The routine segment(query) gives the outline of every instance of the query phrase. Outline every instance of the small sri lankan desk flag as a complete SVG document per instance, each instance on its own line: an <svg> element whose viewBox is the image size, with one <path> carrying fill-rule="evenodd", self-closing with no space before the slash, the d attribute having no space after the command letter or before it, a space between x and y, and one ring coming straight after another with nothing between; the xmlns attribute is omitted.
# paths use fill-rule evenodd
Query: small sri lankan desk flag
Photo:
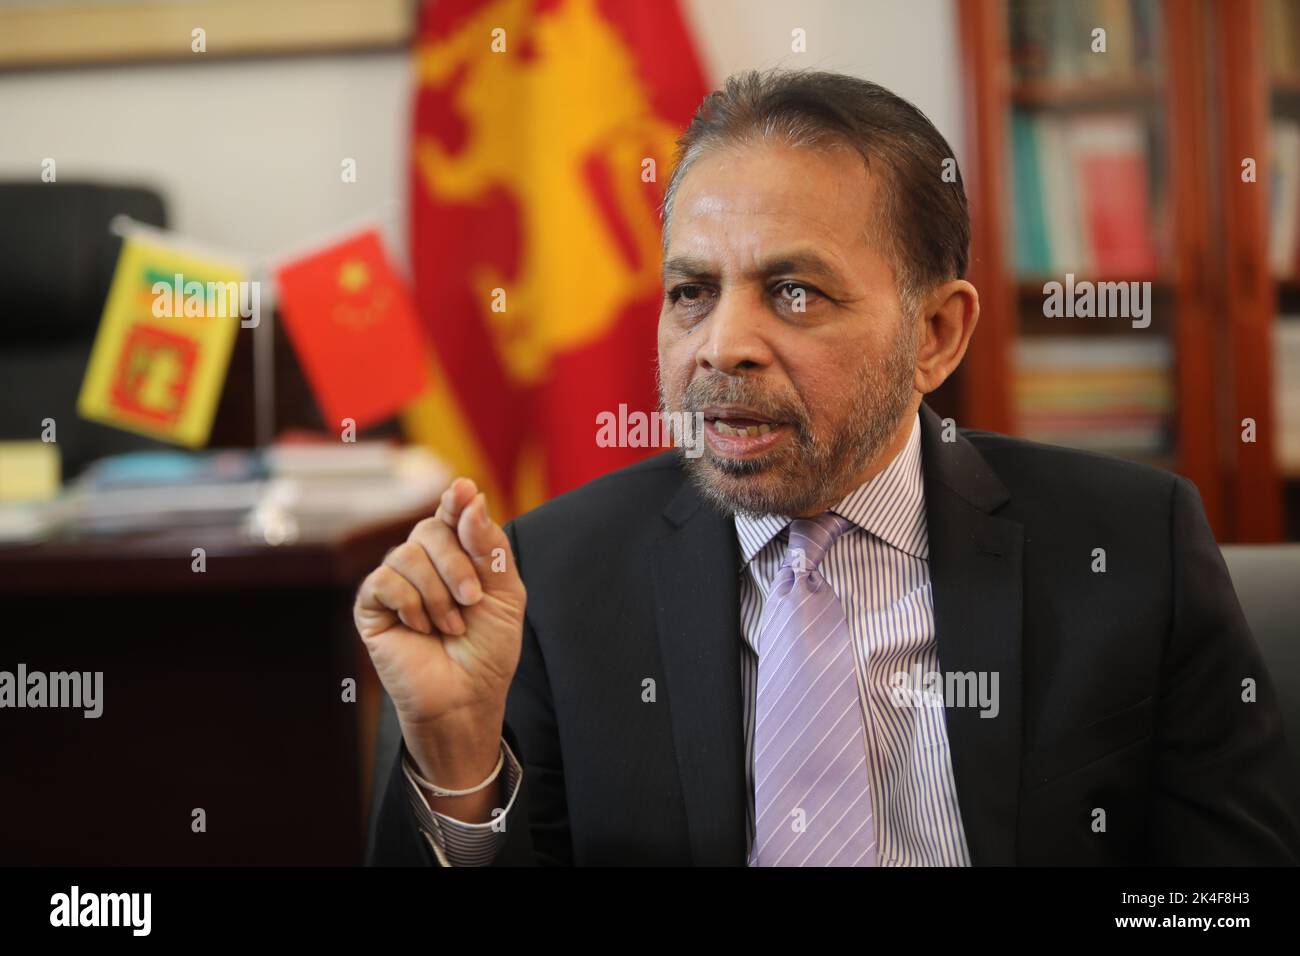
<svg viewBox="0 0 1300 956"><path fill-rule="evenodd" d="M123 242L78 401L78 413L84 418L186 447L201 447L207 443L241 317L245 274L240 266L169 246L165 238L146 238L128 234Z"/></svg>
<svg viewBox="0 0 1300 956"><path fill-rule="evenodd" d="M330 431L338 431L349 418L359 429L394 415L426 386L427 372L423 359L426 347L409 294L389 262L377 231L367 230L277 269L278 309Z"/></svg>
<svg viewBox="0 0 1300 956"><path fill-rule="evenodd" d="M411 257L416 304L430 339L430 387L404 414L408 436L430 447L457 473L474 478L497 518L510 518L565 490L663 448L601 448L597 443L597 415L657 408L654 374L657 317L661 300L659 208L676 140L708 91L686 26L675 0L437 0L423 4L413 57L416 88L411 156Z"/></svg>

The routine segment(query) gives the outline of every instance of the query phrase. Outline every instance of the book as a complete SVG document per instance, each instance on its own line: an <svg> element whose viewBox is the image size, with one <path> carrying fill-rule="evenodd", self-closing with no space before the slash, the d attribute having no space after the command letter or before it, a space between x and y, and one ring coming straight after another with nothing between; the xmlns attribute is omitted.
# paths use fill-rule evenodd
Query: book
<svg viewBox="0 0 1300 956"><path fill-rule="evenodd" d="M1043 80L1067 85L1108 78L1129 79L1151 75L1160 59L1159 17L1153 0L1011 0L1007 3L1009 55L1014 77L1022 82ZM1093 31L1100 27L1106 30L1106 52L1093 52Z"/></svg>
<svg viewBox="0 0 1300 956"><path fill-rule="evenodd" d="M1042 198L1053 273L1065 273L1090 274L1093 266L1084 241L1078 188L1070 152L1069 120L1049 115L1038 115L1035 120L1037 125L1038 163L1042 185Z"/></svg>
<svg viewBox="0 0 1300 956"><path fill-rule="evenodd" d="M1274 118L1270 125L1269 206L1269 253L1270 269L1275 277L1288 277L1296 273L1297 241L1300 236L1300 170L1300 122L1285 118Z"/></svg>
<svg viewBox="0 0 1300 956"><path fill-rule="evenodd" d="M1273 325L1274 394L1276 440L1275 451L1279 468L1284 472L1293 475L1300 475L1300 316L1288 315L1280 318Z"/></svg>
<svg viewBox="0 0 1300 956"><path fill-rule="evenodd" d="M1151 231L1151 218L1148 183L1148 164L1143 123L1135 114L1106 114L1076 118L1070 122L1068 141L1074 165L1082 224L1092 266L1100 276L1129 275L1153 275L1156 269L1156 254Z"/></svg>
<svg viewBox="0 0 1300 956"><path fill-rule="evenodd" d="M1300 48L1297 44L1297 32L1300 28L1300 11L1296 10L1294 0L1268 0L1264 10L1265 33L1268 52L1270 73L1273 77L1294 76L1300 71Z"/></svg>
<svg viewBox="0 0 1300 956"><path fill-rule="evenodd" d="M1122 113L1064 116L1015 110L1012 117L1012 144L1014 259L1019 275L1033 277L1071 272L1082 277L1139 279L1156 276L1159 254L1154 221L1161 202L1152 195L1147 127L1137 115Z"/></svg>
<svg viewBox="0 0 1300 956"><path fill-rule="evenodd" d="M1015 261L1018 272L1027 275L1040 275L1051 271L1052 255L1043 203L1043 185L1039 167L1038 139L1035 120L1029 113L1018 110L1013 112L1012 135L1014 188L1013 193L1015 240Z"/></svg>
<svg viewBox="0 0 1300 956"><path fill-rule="evenodd" d="M1139 458L1156 458L1169 453L1174 395L1171 373L1171 350L1167 339L1153 336L1034 336L1016 342L1013 399L1018 418L1020 434L1032 440Z"/></svg>

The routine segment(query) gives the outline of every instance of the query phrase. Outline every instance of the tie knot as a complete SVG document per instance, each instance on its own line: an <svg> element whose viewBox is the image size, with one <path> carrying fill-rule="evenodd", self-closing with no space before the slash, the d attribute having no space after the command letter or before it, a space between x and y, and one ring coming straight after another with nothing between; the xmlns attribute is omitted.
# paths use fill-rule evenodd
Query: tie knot
<svg viewBox="0 0 1300 956"><path fill-rule="evenodd" d="M789 526L788 550L782 566L793 568L796 573L813 571L817 569L835 540L852 525L848 519L828 511L808 519L794 519Z"/></svg>

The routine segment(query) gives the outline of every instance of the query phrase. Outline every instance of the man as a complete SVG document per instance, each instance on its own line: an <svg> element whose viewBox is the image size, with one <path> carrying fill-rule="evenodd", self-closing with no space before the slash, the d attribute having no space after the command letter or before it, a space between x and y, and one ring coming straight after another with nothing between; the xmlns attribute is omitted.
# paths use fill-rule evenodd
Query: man
<svg viewBox="0 0 1300 956"><path fill-rule="evenodd" d="M669 453L611 474L498 528L472 483L462 478L359 590L355 622L396 709L403 742L377 819L374 861L391 864L638 864L863 865L1296 863L1300 846L1277 703L1192 484L1168 473L1105 457L951 427L922 403L961 363L979 315L978 292L965 278L970 230L962 182L944 174L949 146L920 111L877 85L828 72L738 75L706 100L683 138L664 204L664 298L658 326L662 410L704 417L704 454Z"/></svg>

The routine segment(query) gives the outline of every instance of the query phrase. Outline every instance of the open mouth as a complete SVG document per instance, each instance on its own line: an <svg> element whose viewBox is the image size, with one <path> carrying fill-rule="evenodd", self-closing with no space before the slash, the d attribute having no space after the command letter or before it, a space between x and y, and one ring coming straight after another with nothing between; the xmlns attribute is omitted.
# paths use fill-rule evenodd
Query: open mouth
<svg viewBox="0 0 1300 956"><path fill-rule="evenodd" d="M731 457L740 457L765 451L784 438L791 430L788 423L772 419L750 409L735 407L710 407L702 410L708 442L716 453Z"/></svg>
<svg viewBox="0 0 1300 956"><path fill-rule="evenodd" d="M773 424L768 422L760 422L750 419L713 419L712 423L719 433L729 435L736 435L753 437L769 433L773 429Z"/></svg>

